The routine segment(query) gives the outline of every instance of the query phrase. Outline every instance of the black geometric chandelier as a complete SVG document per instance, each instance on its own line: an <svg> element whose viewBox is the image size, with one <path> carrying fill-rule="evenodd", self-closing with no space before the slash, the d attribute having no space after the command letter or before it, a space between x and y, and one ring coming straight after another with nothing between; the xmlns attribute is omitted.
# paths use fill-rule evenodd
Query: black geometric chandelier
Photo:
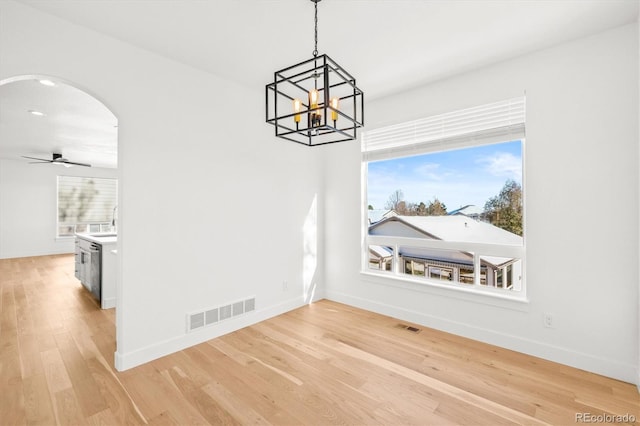
<svg viewBox="0 0 640 426"><path fill-rule="evenodd" d="M319 0L311 0L314 4L315 44L312 58L275 72L273 82L266 85L266 122L275 126L275 136L309 146L315 146L357 139L356 129L363 126L364 107L363 92L357 87L355 78L326 54L319 55L317 47L318 41L318 27L317 8Z"/></svg>

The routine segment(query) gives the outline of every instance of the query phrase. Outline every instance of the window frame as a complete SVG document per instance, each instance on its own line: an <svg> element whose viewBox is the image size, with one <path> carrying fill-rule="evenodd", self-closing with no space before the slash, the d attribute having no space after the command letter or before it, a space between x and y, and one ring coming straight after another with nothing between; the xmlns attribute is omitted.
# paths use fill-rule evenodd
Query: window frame
<svg viewBox="0 0 640 426"><path fill-rule="evenodd" d="M119 187L117 178L89 176L63 175L56 175L56 200L55 239L58 240L63 241L75 238L75 234L78 232L83 233L113 232L112 222L113 218L103 221L88 221L81 223L76 222L72 224L65 224L60 222L60 182L61 178L70 178L82 180L89 179L94 180L115 181L115 186L114 207L116 207L118 202L118 195ZM73 229L72 234L60 234L60 229L65 226L72 227ZM82 225L86 226L86 231L78 231L78 225Z"/></svg>
<svg viewBox="0 0 640 426"><path fill-rule="evenodd" d="M372 153L366 151L364 140L368 132L363 132L363 149L361 161L361 221L362 229L360 273L369 280L375 277L374 282L409 288L416 288L440 292L440 288L447 293L462 293L471 295L470 300L488 300L477 296L486 296L490 299L501 299L511 301L528 303L526 277L526 181L525 174L526 142L523 117L522 127L512 134L508 132L504 133L497 132L493 135L485 133L482 138L466 135L420 144L407 144L398 148L398 155L393 155L394 148ZM448 151L508 142L520 140L522 157L522 180L523 238L522 246L516 246L482 243L456 242L421 238L369 235L368 210L368 166L369 162ZM431 279L425 270L425 277L406 275L400 257L400 248L405 246L432 249L439 249L461 251L473 254L474 277L474 284L450 281ZM498 268L503 271L502 287L492 286L487 282L481 285L481 265L480 256L491 256L508 257L519 260L521 264L521 276L520 289L516 292L511 287L511 281L505 289L504 280L507 276L507 266ZM391 271L369 269L369 249L371 245L390 247L393 251ZM492 281L496 282L496 275Z"/></svg>

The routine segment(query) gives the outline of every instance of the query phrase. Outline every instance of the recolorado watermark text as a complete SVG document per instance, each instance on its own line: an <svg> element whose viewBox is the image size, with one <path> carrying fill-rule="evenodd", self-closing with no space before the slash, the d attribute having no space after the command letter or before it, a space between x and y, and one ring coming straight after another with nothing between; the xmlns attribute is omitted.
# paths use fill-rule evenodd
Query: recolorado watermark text
<svg viewBox="0 0 640 426"><path fill-rule="evenodd" d="M582 413L575 413L575 422L578 423L634 423L636 420L636 416L628 413L624 414L610 414L606 413L596 414L584 412Z"/></svg>

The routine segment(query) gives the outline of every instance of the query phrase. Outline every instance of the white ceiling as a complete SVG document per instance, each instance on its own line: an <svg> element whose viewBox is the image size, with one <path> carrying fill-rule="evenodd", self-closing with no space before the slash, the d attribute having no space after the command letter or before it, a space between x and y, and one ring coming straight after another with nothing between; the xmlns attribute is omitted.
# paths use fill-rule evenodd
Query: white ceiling
<svg viewBox="0 0 640 426"><path fill-rule="evenodd" d="M319 52L328 54L357 78L357 84L365 92L365 101L581 37L635 21L638 16L639 0L323 0L318 4L319 24ZM303 0L20 0L25 4L164 56L259 90L272 79L274 71L311 57L313 49L313 2Z"/></svg>
<svg viewBox="0 0 640 426"><path fill-rule="evenodd" d="M51 159L53 153L58 153L70 161L90 164L95 167L117 168L117 119L104 105L83 91L58 81L54 86L45 86L36 78L29 78L5 84L0 86L0 157L28 161L21 156ZM28 112L37 111L45 114L39 117ZM44 164L33 167L50 167Z"/></svg>

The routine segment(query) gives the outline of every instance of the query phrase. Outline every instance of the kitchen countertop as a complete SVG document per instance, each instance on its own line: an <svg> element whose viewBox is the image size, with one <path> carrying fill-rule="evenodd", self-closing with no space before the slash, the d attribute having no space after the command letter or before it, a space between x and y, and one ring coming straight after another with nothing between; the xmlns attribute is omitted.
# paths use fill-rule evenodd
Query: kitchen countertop
<svg viewBox="0 0 640 426"><path fill-rule="evenodd" d="M75 233L76 237L100 244L115 244L117 241L117 235L114 236L114 232L105 232L103 233Z"/></svg>

